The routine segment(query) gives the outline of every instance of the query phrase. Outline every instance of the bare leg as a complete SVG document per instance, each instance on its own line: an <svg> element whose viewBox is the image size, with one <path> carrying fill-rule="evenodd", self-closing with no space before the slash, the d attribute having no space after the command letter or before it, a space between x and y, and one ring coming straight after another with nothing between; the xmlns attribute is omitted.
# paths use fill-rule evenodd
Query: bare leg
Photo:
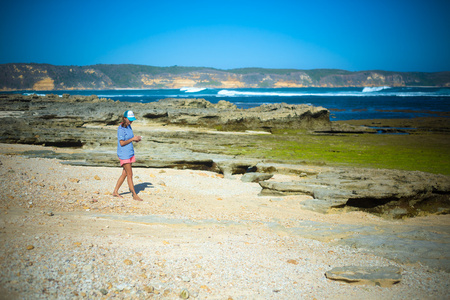
<svg viewBox="0 0 450 300"><path fill-rule="evenodd" d="M132 164L124 164L123 166L126 173L127 181L129 188L132 193L133 197L134 200L143 201L137 194L135 191L133 181L132 175L133 176L132 168Z"/></svg>
<svg viewBox="0 0 450 300"><path fill-rule="evenodd" d="M115 188L113 194L114 197L118 197L123 198L118 192L126 177L127 177L127 172L126 174L125 168L124 168L121 175L118 180Z"/></svg>

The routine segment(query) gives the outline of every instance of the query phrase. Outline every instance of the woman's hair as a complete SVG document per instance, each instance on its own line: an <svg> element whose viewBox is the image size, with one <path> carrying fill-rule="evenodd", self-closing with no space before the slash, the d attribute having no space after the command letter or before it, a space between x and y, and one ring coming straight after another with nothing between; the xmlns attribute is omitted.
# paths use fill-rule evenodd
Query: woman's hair
<svg viewBox="0 0 450 300"><path fill-rule="evenodd" d="M120 124L122 127L126 127L124 125L126 122L125 118L126 120L127 118L123 116L122 117L122 122Z"/></svg>

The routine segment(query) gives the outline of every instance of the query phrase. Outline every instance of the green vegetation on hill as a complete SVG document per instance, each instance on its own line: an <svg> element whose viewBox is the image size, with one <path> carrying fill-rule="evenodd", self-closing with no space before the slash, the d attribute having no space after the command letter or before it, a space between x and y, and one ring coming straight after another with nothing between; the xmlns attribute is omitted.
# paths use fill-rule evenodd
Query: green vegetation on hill
<svg viewBox="0 0 450 300"><path fill-rule="evenodd" d="M227 70L227 72L244 75L251 74L259 73L260 74L268 74L283 75L287 75L291 73L300 72L302 72L302 70L294 69L274 69L254 68L240 68L236 69L233 69Z"/></svg>
<svg viewBox="0 0 450 300"><path fill-rule="evenodd" d="M344 70L334 69L312 69L314 70L309 70L303 71L307 74L314 80L316 81L320 81L323 78L332 75L348 75L352 73L352 72Z"/></svg>

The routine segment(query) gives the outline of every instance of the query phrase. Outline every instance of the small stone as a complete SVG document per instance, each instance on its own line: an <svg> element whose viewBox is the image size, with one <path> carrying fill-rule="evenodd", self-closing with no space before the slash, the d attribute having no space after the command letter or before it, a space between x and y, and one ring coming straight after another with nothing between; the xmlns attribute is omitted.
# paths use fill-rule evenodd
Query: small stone
<svg viewBox="0 0 450 300"><path fill-rule="evenodd" d="M182 299L188 299L190 296L189 291L187 289L183 289L180 294L179 297Z"/></svg>
<svg viewBox="0 0 450 300"><path fill-rule="evenodd" d="M118 284L120 285L116 286L117 290L122 291L125 289L129 289L131 287L127 284L125 283L121 283L123 284Z"/></svg>
<svg viewBox="0 0 450 300"><path fill-rule="evenodd" d="M101 178L97 175L95 175L94 178L96 180L101 180Z"/></svg>
<svg viewBox="0 0 450 300"><path fill-rule="evenodd" d="M85 265L83 268L84 270L88 272L93 270L94 269L92 265Z"/></svg>
<svg viewBox="0 0 450 300"><path fill-rule="evenodd" d="M128 259L125 259L124 262L126 265L132 265L132 261Z"/></svg>
<svg viewBox="0 0 450 300"><path fill-rule="evenodd" d="M49 211L45 213L47 216L54 216L54 215L52 211Z"/></svg>
<svg viewBox="0 0 450 300"><path fill-rule="evenodd" d="M293 259L290 259L286 262L290 264L298 265L298 261L297 261Z"/></svg>
<svg viewBox="0 0 450 300"><path fill-rule="evenodd" d="M143 288L145 292L150 293L154 293L154 287L152 286L144 286L144 288Z"/></svg>
<svg viewBox="0 0 450 300"><path fill-rule="evenodd" d="M100 289L101 294L103 295L107 295L108 293L109 292L105 289L104 288Z"/></svg>
<svg viewBox="0 0 450 300"><path fill-rule="evenodd" d="M28 250L33 250L34 248L34 246L32 245L30 245L25 248Z"/></svg>

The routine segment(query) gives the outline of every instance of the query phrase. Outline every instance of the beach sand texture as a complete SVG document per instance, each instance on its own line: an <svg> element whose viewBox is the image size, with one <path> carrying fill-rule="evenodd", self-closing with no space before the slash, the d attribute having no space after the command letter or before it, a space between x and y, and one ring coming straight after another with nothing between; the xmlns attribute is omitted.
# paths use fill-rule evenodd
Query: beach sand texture
<svg viewBox="0 0 450 300"><path fill-rule="evenodd" d="M448 273L419 262L406 263L380 255L368 249L336 244L339 240L359 233L347 228L403 228L449 228L449 216L430 216L404 220L390 221L362 212L325 215L301 209L300 203L310 196L294 196L278 197L258 195L261 189L257 183L243 183L238 174L229 179L212 172L186 170L134 168L134 182L143 202L133 201L125 183L120 190L123 198L112 197L112 190L121 172L120 168L87 167L69 166L55 159L27 158L16 153L38 146L10 145L0 144L0 186L2 191L0 206L0 298L9 299L147 299L178 299L182 297L192 299L444 299L448 297L450 277ZM390 287L351 284L325 278L325 272L341 266L393 266L401 269L402 281ZM302 224L313 224L301 231L290 230ZM286 180L285 175L275 175L271 180Z"/></svg>

